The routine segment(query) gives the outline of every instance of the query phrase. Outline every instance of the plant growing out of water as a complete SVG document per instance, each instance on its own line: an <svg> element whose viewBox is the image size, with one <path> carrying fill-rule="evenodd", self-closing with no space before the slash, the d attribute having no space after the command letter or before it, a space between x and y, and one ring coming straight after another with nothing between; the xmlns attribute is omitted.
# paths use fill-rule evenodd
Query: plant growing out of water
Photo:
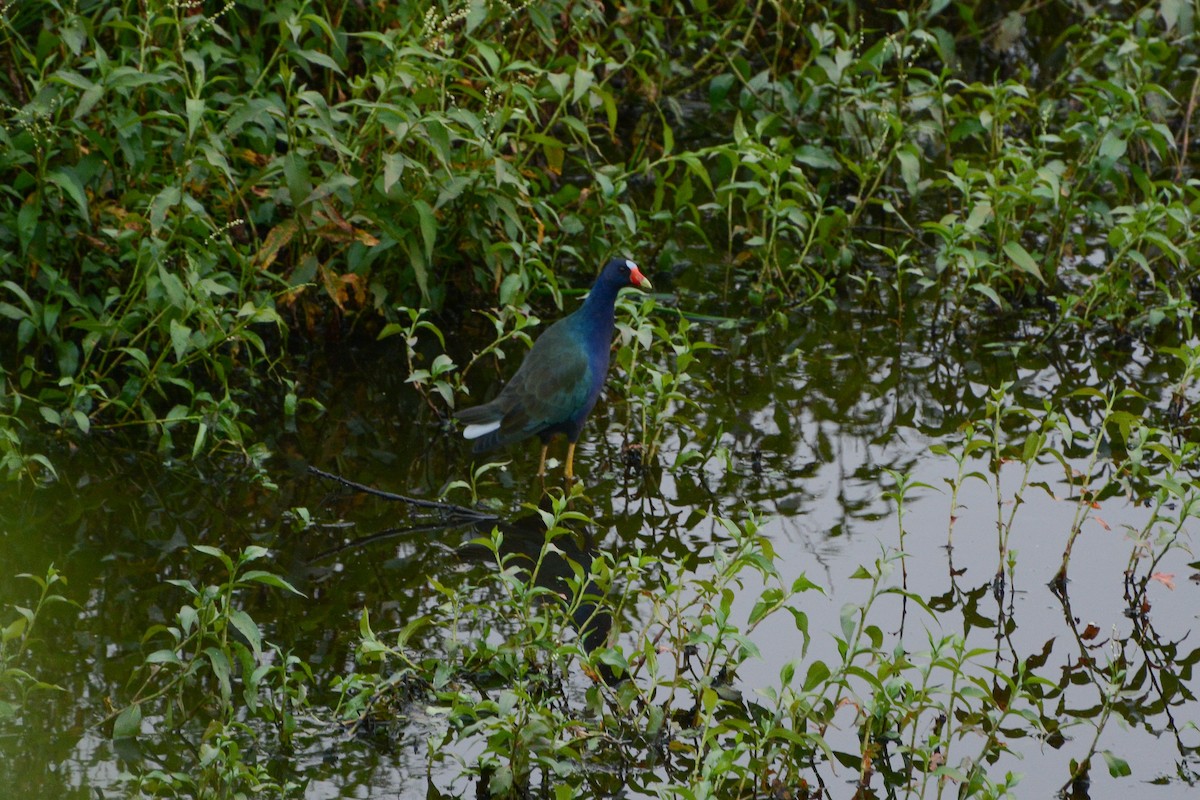
<svg viewBox="0 0 1200 800"><path fill-rule="evenodd" d="M1053 430L1070 432L1070 428L1060 416L1048 407L1039 415L1015 400L1012 382L1006 382L990 391L986 409L986 420L979 423L980 434L989 440L990 471L992 475L996 508L997 548L997 570L993 583L993 590L998 598L1004 595L1005 584L1004 571L1006 565L1012 568L1010 541L1017 513L1023 502L1023 494L1030 486L1031 475L1039 459L1046 455L1054 456L1069 471L1066 458L1060 451L1048 445L1048 433ZM1002 483L1002 472L1005 465L1013 460L1024 467L1016 487L1007 495ZM1017 435L1022 427L1027 430L1019 456L1009 456L1009 437Z"/></svg>
<svg viewBox="0 0 1200 800"><path fill-rule="evenodd" d="M296 712L306 707L307 688L313 678L310 666L264 640L260 627L237 602L238 595L266 586L301 595L288 581L270 571L247 567L269 555L265 547L249 546L234 558L214 546L192 545L195 551L218 562L226 573L220 582L201 586L186 578L166 581L183 590L188 598L169 624L153 625L143 635L143 642L157 644L131 678L134 688L128 705L108 717L114 739L139 738L149 731L186 730L200 707L207 706L208 724L195 748L197 763L187 772L165 772L153 769L137 770L130 777L130 791L161 795L236 796L244 792L293 795L299 786L289 780L277 781L264 766L246 757L247 748L261 745L263 730L273 730L278 739L277 747L287 747L298 726Z"/></svg>
<svg viewBox="0 0 1200 800"><path fill-rule="evenodd" d="M469 480L458 479L447 483L440 494L444 498L459 490L465 490L469 495L469 501L472 505L493 504L500 502L497 498L488 496L480 492L482 479L489 473L505 469L510 461L493 462L488 461L474 467L470 474Z"/></svg>
<svg viewBox="0 0 1200 800"><path fill-rule="evenodd" d="M519 797L543 790L603 796L625 785L666 796L743 795L754 787L774 793L816 791L838 768L852 767L864 791L880 780L891 791L918 797L953 785L962 797L993 797L1010 792L1021 776L989 770L1012 731L1045 736L1052 724L1041 707L1050 682L1036 674L1034 663L999 664L994 648L969 648L961 635L937 633L936 614L920 597L892 584L896 553L888 553L853 576L866 586L863 602L846 604L833 658L810 658L807 603L819 602L807 577L786 578L769 540L758 534L756 521L713 520L720 531L712 562L692 566L638 551L622 555L606 548L581 547L575 527L593 522L568 507L569 497L555 494L551 508L541 511L543 538L519 545L516 532L499 530L469 545L487 554L493 569L461 589L430 578L431 595L421 614L393 631L377 631L363 618L358 649L361 668L341 682L341 713L360 731L412 737L415 711L423 712L430 775L461 795L472 778L489 797ZM758 633L765 628L795 637L795 656L784 665L777 684L745 694L740 674L759 654ZM883 599L896 596L906 600L909 633L891 644L877 620Z"/></svg>
<svg viewBox="0 0 1200 800"><path fill-rule="evenodd" d="M64 604L79 607L76 603L59 593L66 585L66 578L51 564L44 577L20 573L17 578L33 582L38 588L38 597L31 607L15 604L7 605L5 609L16 613L9 619L0 619L0 709L0 724L7 724L20 716L34 693L45 691L64 691L61 687L40 680L21 666L23 659L33 639L33 634L39 620L50 606Z"/></svg>
<svg viewBox="0 0 1200 800"><path fill-rule="evenodd" d="M620 301L623 307L617 325L622 344L615 360L626 376L624 393L630 417L637 422L640 438L635 446L626 445L626 451L636 453L638 466L654 465L664 440L670 433L680 437L679 448L672 460L671 469L679 469L704 455L694 445L699 435L699 426L694 418L701 409L695 398L697 394L710 390L704 378L693 371L703 351L717 349L711 343L695 338L692 324L682 315L669 317L650 296L638 303L628 300ZM690 434L691 442L683 438L684 433Z"/></svg>
<svg viewBox="0 0 1200 800"><path fill-rule="evenodd" d="M953 458L957 467L956 477L950 480L950 532L958 515L958 493L966 479L980 479L992 485L996 506L998 564L994 587L998 595L1004 587L1004 566L1012 567L1010 540L1025 491L1037 487L1056 497L1057 489L1033 478L1038 463L1055 462L1063 469L1063 485L1075 514L1065 537L1062 561L1051 582L1058 592L1064 594L1071 553L1088 520L1093 519L1101 500L1120 494L1143 499L1153 509L1142 529L1134 533L1128 575L1133 575L1138 558L1148 552L1155 536L1163 547L1151 562L1153 566L1176 541L1185 521L1193 515L1198 498L1184 475L1197 456L1198 448L1151 424L1128 407L1146 399L1134 389L1111 388L1106 392L1088 386L1072 391L1073 412L1053 407L1050 401L1042 401L1039 409L1018 400L1013 383L1007 381L990 390L983 418L965 429L963 441L955 448L935 444L933 453ZM1007 466L1016 464L1021 470L1015 485L1006 486L1001 476ZM985 454L990 477L969 466ZM1071 413L1089 420L1085 431ZM1075 468L1073 459L1083 457L1083 467Z"/></svg>
<svg viewBox="0 0 1200 800"><path fill-rule="evenodd" d="M959 427L963 439L954 447L939 443L933 445L930 449L931 453L953 459L956 466L955 477L944 479L950 490L947 532L947 548L952 550L954 546L954 528L961 508L959 497L965 482L973 479L987 482L987 477L983 472L971 468L975 460L975 453L989 449L991 443L980 425L967 423Z"/></svg>
<svg viewBox="0 0 1200 800"><path fill-rule="evenodd" d="M934 488L927 484L916 480L909 474L890 469L885 470L894 483L893 487L884 493L884 497L894 502L896 521L898 532L898 546L902 572L902 589L908 590L906 551L905 542L907 531L904 521L904 517L911 494L916 490Z"/></svg>
<svg viewBox="0 0 1200 800"><path fill-rule="evenodd" d="M420 357L417 349L420 330L428 331L436 337L442 350L445 350L445 339L440 329L426 317L426 310L403 307L397 310L400 315L409 317L407 323L389 322L380 332L377 338L381 340L397 335L403 336L404 351L409 375L406 382L413 386L435 413L439 413L439 409L432 402L429 392L431 388L441 396L444 404L454 408L454 389L451 379L457 368L452 359L443 352L435 356L429 368L419 368L415 365Z"/></svg>
<svg viewBox="0 0 1200 800"><path fill-rule="evenodd" d="M0 475L10 480L17 480L26 477L37 483L57 479L57 472L50 458L44 453L30 452L30 426L20 416L22 401L21 395L7 390L8 375L0 365Z"/></svg>

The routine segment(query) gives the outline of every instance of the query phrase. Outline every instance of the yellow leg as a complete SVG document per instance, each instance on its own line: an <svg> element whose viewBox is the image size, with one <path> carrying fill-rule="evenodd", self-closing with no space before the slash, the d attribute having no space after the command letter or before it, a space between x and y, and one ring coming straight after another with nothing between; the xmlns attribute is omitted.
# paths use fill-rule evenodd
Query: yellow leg
<svg viewBox="0 0 1200 800"><path fill-rule="evenodd" d="M544 443L541 449L539 468L537 475L540 477L545 477L545 465L548 447L548 443Z"/></svg>
<svg viewBox="0 0 1200 800"><path fill-rule="evenodd" d="M568 446L565 472L565 476L568 481L572 481L574 477L573 472L573 457L576 446L574 442L570 442Z"/></svg>

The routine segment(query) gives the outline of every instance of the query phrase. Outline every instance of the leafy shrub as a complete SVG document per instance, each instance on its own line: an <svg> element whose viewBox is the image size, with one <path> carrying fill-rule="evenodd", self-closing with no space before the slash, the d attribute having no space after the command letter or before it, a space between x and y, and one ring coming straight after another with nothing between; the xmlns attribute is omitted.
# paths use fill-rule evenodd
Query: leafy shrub
<svg viewBox="0 0 1200 800"><path fill-rule="evenodd" d="M1 71L0 203L0 335L6 340L0 460L7 475L51 476L54 459L27 434L46 429L74 437L126 427L144 428L163 452L225 450L257 462L249 401L294 338L404 321L399 306L437 311L450 300L482 293L514 307L548 290L557 302L572 269L589 270L612 252L659 253L667 264L690 242L727 255L737 291L770 309L763 324L782 325L789 310L853 291L868 304L887 294L963 321L983 307L1043 308L1055 326L1105 324L1121 334L1189 323L1198 233L1188 99L1197 65L1190 16L1178 5L977 10L940 0L914 12L845 4L588 4L563 0L341 5L295 0L269 6L254 0L220 7L86 3L11 6L0 28L13 68Z"/></svg>

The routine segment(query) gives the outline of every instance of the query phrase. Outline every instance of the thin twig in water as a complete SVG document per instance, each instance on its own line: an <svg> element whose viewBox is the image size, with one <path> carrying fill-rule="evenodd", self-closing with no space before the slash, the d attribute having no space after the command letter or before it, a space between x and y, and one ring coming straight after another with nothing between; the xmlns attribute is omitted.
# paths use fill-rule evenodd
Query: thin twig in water
<svg viewBox="0 0 1200 800"><path fill-rule="evenodd" d="M355 482L334 474L329 473L310 465L307 469L309 473L335 481L355 490L389 500L401 502L415 507L432 509L445 512L453 515L478 521L500 519L497 515L470 508L448 503L409 497L381 490Z"/></svg>
<svg viewBox="0 0 1200 800"><path fill-rule="evenodd" d="M461 520L448 519L448 520L413 526L392 528L352 540L326 550L308 559L307 564L315 564L331 557L349 550L357 550L378 542L404 535L448 530L453 528L476 524L478 520Z"/></svg>

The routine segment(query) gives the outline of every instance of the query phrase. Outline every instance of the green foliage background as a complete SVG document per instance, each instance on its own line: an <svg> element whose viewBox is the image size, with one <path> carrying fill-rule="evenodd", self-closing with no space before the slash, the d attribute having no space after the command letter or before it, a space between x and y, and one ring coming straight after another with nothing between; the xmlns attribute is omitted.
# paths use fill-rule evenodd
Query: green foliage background
<svg viewBox="0 0 1200 800"><path fill-rule="evenodd" d="M260 459L247 416L264 379L289 386L273 369L280 357L336 330L400 319L399 305L444 309L448 303L518 304L546 289L558 301L560 280L580 285L610 252L627 252L672 272L692 264L697 250L732 268L734 293L759 305L762 325L784 324L788 310L837 297L867 304L902 300L928 319L968 322L984 311L1022 308L1056 334L1101 324L1123 335L1144 335L1163 325L1190 334L1197 256L1195 4L1181 1L1021 5L823 3L496 1L392 3L281 2L9 2L0 19L0 471L9 476L52 476L55 442L127 427L143 428L164 454L223 450Z"/></svg>

